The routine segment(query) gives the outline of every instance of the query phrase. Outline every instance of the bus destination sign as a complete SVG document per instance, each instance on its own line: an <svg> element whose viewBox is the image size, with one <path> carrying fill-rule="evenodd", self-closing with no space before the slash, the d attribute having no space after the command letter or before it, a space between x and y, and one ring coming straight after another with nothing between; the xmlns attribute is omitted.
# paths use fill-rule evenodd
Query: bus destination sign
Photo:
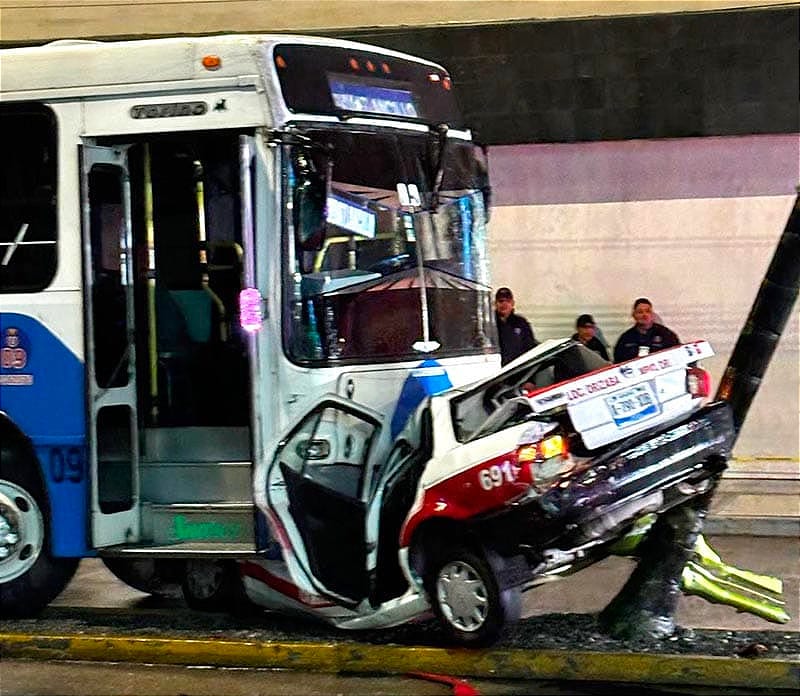
<svg viewBox="0 0 800 696"><path fill-rule="evenodd" d="M420 118L412 90L394 86L386 86L382 84L366 83L346 75L328 74L328 80L332 100L335 107L344 111L396 116L407 118ZM399 83L389 83L395 85Z"/></svg>

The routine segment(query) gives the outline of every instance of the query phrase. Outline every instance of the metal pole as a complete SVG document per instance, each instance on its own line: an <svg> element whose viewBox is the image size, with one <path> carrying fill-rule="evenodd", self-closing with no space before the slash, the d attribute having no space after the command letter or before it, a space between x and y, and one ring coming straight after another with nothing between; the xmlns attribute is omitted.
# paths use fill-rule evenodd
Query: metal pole
<svg viewBox="0 0 800 696"><path fill-rule="evenodd" d="M150 148L148 143L144 143L144 211L147 253L147 292L148 314L148 347L150 402L150 413L153 424L157 423L159 415L158 394L158 364L157 341L156 305L155 233L153 212L154 206Z"/></svg>

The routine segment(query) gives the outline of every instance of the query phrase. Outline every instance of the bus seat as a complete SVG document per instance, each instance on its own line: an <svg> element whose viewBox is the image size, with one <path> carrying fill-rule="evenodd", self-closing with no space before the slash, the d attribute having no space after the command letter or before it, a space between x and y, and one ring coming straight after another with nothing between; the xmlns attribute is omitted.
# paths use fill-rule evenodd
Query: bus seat
<svg viewBox="0 0 800 696"><path fill-rule="evenodd" d="M539 389L553 385L556 381L554 371L554 367L552 366L547 366L537 371L534 377L534 383L536 388Z"/></svg>
<svg viewBox="0 0 800 696"><path fill-rule="evenodd" d="M156 293L157 339L160 392L162 396L162 415L173 424L191 424L203 409L201 396L208 388L209 364L214 362L214 352L224 337L221 333L224 328L219 321L219 310L214 295L205 288L193 290L169 290L160 287Z"/></svg>
<svg viewBox="0 0 800 696"><path fill-rule="evenodd" d="M225 310L225 317L230 323L236 318L238 311L238 297L243 285L243 252L241 247L238 243L227 240L220 240L209 243L209 259L207 267L210 288L220 300Z"/></svg>
<svg viewBox="0 0 800 696"><path fill-rule="evenodd" d="M364 238L344 236L337 236L326 240L322 250L317 254L314 264L314 271L335 270L350 268L350 252L354 250L355 258L355 268L365 270L380 262L397 254L397 240L393 237Z"/></svg>
<svg viewBox="0 0 800 696"><path fill-rule="evenodd" d="M334 236L326 239L322 249L316 255L313 270L317 272L325 270L338 270L348 268L347 256L351 238L350 236Z"/></svg>
<svg viewBox="0 0 800 696"><path fill-rule="evenodd" d="M180 307L169 291L161 286L157 286L155 295L156 311L156 330L158 373L158 384L160 417L166 420L168 424L173 425L181 422L177 415L181 409L179 405L187 401L191 383L190 367L191 363L191 342L185 317Z"/></svg>
<svg viewBox="0 0 800 696"><path fill-rule="evenodd" d="M212 337L212 333L214 306L214 299L211 293L202 288L197 290L170 290L169 295L178 307L185 322L188 338L195 343L208 343Z"/></svg>
<svg viewBox="0 0 800 696"><path fill-rule="evenodd" d="M190 341L186 320L182 310L169 291L157 285L155 298L156 306L156 314L157 348L159 355L170 354L180 354L187 353Z"/></svg>

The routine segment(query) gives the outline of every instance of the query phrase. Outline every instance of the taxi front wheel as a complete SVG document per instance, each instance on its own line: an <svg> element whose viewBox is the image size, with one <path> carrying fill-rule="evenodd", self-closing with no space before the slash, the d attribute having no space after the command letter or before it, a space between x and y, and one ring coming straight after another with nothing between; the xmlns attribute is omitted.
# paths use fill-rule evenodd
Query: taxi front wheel
<svg viewBox="0 0 800 696"><path fill-rule="evenodd" d="M495 642L500 635L505 625L517 621L521 612L521 594L518 588L500 590L493 565L502 564L502 559L490 556L491 562L484 556L466 547L456 547L442 554L434 565L428 579L428 590L433 608L445 631L452 640L464 646L484 646Z"/></svg>

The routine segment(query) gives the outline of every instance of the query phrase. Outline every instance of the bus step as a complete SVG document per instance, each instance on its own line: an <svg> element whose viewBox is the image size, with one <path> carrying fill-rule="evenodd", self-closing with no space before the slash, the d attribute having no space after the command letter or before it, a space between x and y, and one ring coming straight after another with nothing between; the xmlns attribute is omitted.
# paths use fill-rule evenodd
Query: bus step
<svg viewBox="0 0 800 696"><path fill-rule="evenodd" d="M259 555L253 545L244 543L190 542L182 542L171 544L147 544L123 545L99 549L99 555L103 557L124 557L128 558L143 557L184 558L223 557L233 559L240 559L253 558Z"/></svg>
<svg viewBox="0 0 800 696"><path fill-rule="evenodd" d="M219 502L207 503L142 504L142 538L148 540L155 546L163 546L179 544L222 545L244 545L255 549L255 506L250 502Z"/></svg>
<svg viewBox="0 0 800 696"><path fill-rule="evenodd" d="M202 503L209 501L238 501L250 499L252 495L252 476L250 461L223 461L219 459L211 462L204 461L160 462L143 462L140 467L141 493L142 500L157 504L168 504L177 502Z"/></svg>
<svg viewBox="0 0 800 696"><path fill-rule="evenodd" d="M170 428L149 428L144 430L144 441L141 453L142 460L155 463L166 462L199 462L234 461L238 460L249 461L251 457L250 446L250 430L245 427L174 427Z"/></svg>

